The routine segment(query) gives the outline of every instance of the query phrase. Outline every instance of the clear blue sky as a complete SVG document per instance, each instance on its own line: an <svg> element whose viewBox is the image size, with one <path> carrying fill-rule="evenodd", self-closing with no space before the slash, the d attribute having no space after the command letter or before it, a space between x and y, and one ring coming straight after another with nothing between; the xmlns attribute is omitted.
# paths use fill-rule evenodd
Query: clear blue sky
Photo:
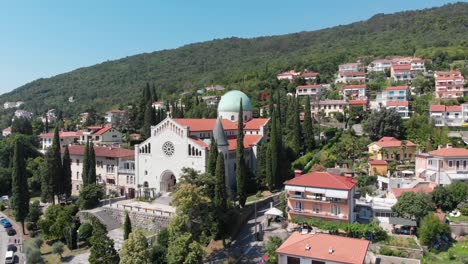
<svg viewBox="0 0 468 264"><path fill-rule="evenodd" d="M117 1L107 0L85 0L73 1L29 0L0 0L0 94L41 77L48 77L81 67L140 53L175 48L185 44L232 36L250 37L282 34L323 28L367 19L377 13L387 13L438 6L455 1L415 0L328 0L324 1L304 0L299 1L253 0L236 0L232 1L216 0Z"/></svg>

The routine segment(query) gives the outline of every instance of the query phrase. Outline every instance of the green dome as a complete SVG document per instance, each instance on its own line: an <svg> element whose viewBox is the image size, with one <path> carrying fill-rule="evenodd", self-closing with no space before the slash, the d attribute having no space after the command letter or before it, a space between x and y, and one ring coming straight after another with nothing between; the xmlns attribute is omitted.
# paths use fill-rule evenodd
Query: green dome
<svg viewBox="0 0 468 264"><path fill-rule="evenodd" d="M239 112L240 100L242 99L243 112L244 111L253 111L253 108L250 99L246 94L242 92L237 90L233 90L228 92L222 96L220 102L219 100L218 109L218 113L221 112Z"/></svg>

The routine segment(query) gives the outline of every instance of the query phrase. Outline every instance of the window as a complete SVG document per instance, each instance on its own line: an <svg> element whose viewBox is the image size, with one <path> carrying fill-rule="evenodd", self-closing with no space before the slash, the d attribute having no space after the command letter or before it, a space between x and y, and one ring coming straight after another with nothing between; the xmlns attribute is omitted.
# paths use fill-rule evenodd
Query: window
<svg viewBox="0 0 468 264"><path fill-rule="evenodd" d="M303 209L303 207L302 202L295 202L295 211L302 211Z"/></svg>
<svg viewBox="0 0 468 264"><path fill-rule="evenodd" d="M332 205L331 209L331 213L335 215L337 215L341 213L340 207L336 205Z"/></svg>
<svg viewBox="0 0 468 264"><path fill-rule="evenodd" d="M458 159L456 162L456 169L458 170L460 166L460 162Z"/></svg>
<svg viewBox="0 0 468 264"><path fill-rule="evenodd" d="M79 179L79 172L76 172L76 178Z"/></svg>
<svg viewBox="0 0 468 264"><path fill-rule="evenodd" d="M79 185L76 185L76 190L79 191Z"/></svg>
<svg viewBox="0 0 468 264"><path fill-rule="evenodd" d="M80 163L80 160L78 159L77 158L76 163L79 167Z"/></svg>
<svg viewBox="0 0 468 264"><path fill-rule="evenodd" d="M448 165L451 169L453 166L453 161L449 160L448 163Z"/></svg>
<svg viewBox="0 0 468 264"><path fill-rule="evenodd" d="M234 120L235 117L233 116L235 115L231 115L231 120Z"/></svg>
<svg viewBox="0 0 468 264"><path fill-rule="evenodd" d="M101 137L97 136L94 138L98 141L100 138Z"/></svg>

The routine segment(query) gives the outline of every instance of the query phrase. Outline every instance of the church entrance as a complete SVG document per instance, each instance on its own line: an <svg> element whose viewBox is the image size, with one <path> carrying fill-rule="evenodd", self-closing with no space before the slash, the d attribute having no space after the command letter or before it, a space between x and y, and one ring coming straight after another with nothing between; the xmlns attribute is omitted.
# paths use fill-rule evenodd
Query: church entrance
<svg viewBox="0 0 468 264"><path fill-rule="evenodd" d="M163 192L171 192L173 189L176 183L176 179L173 173L172 172L167 170L162 173L160 185L160 191Z"/></svg>

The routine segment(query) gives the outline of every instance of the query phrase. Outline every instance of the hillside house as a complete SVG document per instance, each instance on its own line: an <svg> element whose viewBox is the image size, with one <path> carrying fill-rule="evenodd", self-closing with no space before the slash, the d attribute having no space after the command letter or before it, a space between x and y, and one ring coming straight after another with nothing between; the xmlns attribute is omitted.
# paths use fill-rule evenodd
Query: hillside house
<svg viewBox="0 0 468 264"><path fill-rule="evenodd" d="M437 185L448 185L452 183L461 181L468 182L468 149L462 148L453 148L447 145L447 147L425 153L423 153L416 155L416 176L425 180L436 184Z"/></svg>
<svg viewBox="0 0 468 264"><path fill-rule="evenodd" d="M365 72L350 71L346 71L344 72L339 72L337 73L337 77L335 81L335 83L365 83L366 77L366 76Z"/></svg>
<svg viewBox="0 0 468 264"><path fill-rule="evenodd" d="M434 73L435 83L435 90L436 98L440 98L444 99L451 98L456 98L466 96L468 89L464 88L465 80L459 69L452 71L437 71Z"/></svg>
<svg viewBox="0 0 468 264"><path fill-rule="evenodd" d="M301 85L296 87L296 95L297 97L302 96L307 96L311 97L311 100L319 100L322 93L323 87L321 84L315 84L313 85Z"/></svg>
<svg viewBox="0 0 468 264"><path fill-rule="evenodd" d="M414 160L416 151L416 144L410 141L401 141L393 137L382 137L382 138L368 145L368 151L370 155L370 159L377 160L384 160L388 161L393 160L399 161L400 160Z"/></svg>

